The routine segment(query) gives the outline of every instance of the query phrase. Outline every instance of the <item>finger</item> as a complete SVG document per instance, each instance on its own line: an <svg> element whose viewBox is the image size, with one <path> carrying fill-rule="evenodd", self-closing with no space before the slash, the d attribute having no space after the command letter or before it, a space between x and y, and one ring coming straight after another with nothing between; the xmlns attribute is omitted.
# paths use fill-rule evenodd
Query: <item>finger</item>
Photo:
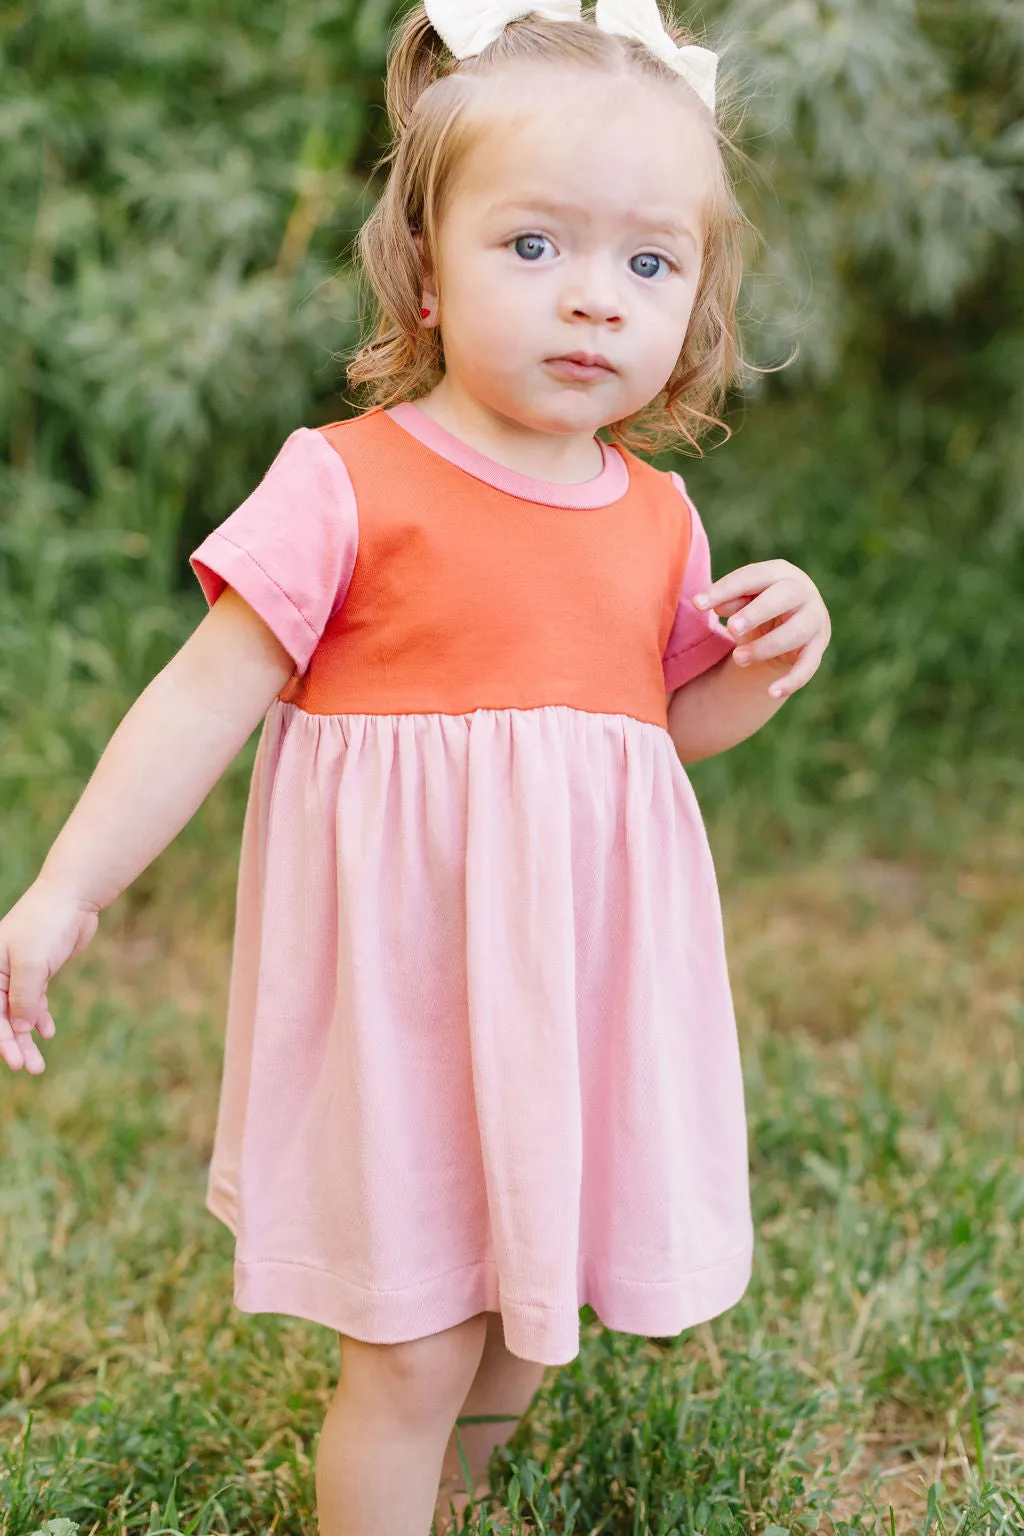
<svg viewBox="0 0 1024 1536"><path fill-rule="evenodd" d="M10 1021L7 1005L6 992L7 975L0 974L0 1054L9 1066L16 1070L23 1064L17 1036Z"/></svg>
<svg viewBox="0 0 1024 1536"><path fill-rule="evenodd" d="M15 1044L14 1049L20 1054L21 1062L30 1073L37 1073L43 1070L44 1062L30 1029L21 1030L15 1027L13 1037Z"/></svg>
<svg viewBox="0 0 1024 1536"><path fill-rule="evenodd" d="M4 1034L2 1025L0 1025L0 1056L12 1070L19 1070L24 1064L24 1059L16 1037L11 1033Z"/></svg>
<svg viewBox="0 0 1024 1536"><path fill-rule="evenodd" d="M18 960L15 956L11 963L11 974L9 986L9 1017L16 1026L20 1023L33 1028L44 1000L49 974L44 962Z"/></svg>
<svg viewBox="0 0 1024 1536"><path fill-rule="evenodd" d="M48 980L44 985L38 1009L35 1027L41 1038L51 1038L55 1030L55 1022L49 1007L48 994Z"/></svg>
<svg viewBox="0 0 1024 1536"><path fill-rule="evenodd" d="M729 631L736 635L750 633L770 620L800 609L803 595L796 584L782 581L773 584L744 606L743 611L729 620Z"/></svg>
<svg viewBox="0 0 1024 1536"><path fill-rule="evenodd" d="M738 648L733 654L738 665L742 665L768 660L802 648L810 643L816 633L814 623L802 615L798 614L767 634Z"/></svg>
<svg viewBox="0 0 1024 1536"><path fill-rule="evenodd" d="M719 617L727 617L739 611L748 605L748 599L740 597L716 605L714 611Z"/></svg>
<svg viewBox="0 0 1024 1536"><path fill-rule="evenodd" d="M757 595L772 583L790 577L793 568L786 561L776 560L749 564L728 573L697 593L694 598L695 605L700 609L717 608L720 602L743 596Z"/></svg>
<svg viewBox="0 0 1024 1536"><path fill-rule="evenodd" d="M790 695L806 684L817 670L821 659L821 653L815 646L808 646L788 673L773 682L768 690L770 695L777 698Z"/></svg>
<svg viewBox="0 0 1024 1536"><path fill-rule="evenodd" d="M20 1045L26 1071L33 1075L41 1074L45 1069L45 1062L35 1042L30 1035L24 1035L21 1040Z"/></svg>
<svg viewBox="0 0 1024 1536"><path fill-rule="evenodd" d="M45 1070L45 1062L36 1044L31 1038L31 1025L13 1021L10 1001L12 968L9 956L5 950L0 957L0 1056L12 1070L26 1069L30 1074L37 1075ZM53 1024L46 1002L46 990L44 981L42 1010L39 1022Z"/></svg>

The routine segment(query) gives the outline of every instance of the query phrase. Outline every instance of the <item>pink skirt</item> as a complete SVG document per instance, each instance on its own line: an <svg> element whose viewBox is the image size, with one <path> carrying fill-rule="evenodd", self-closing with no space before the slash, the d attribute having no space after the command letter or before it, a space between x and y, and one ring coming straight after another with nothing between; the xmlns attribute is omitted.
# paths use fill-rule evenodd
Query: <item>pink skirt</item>
<svg viewBox="0 0 1024 1536"><path fill-rule="evenodd" d="M753 1242L742 1074L713 863L694 791L666 730L650 723L561 706L477 710L468 714L312 715L277 699L265 717L243 830L223 1080L206 1204L236 1234L235 1301L242 1310L297 1315L369 1343L411 1340L448 1328L482 1311L500 1312L509 1351L547 1366L567 1363L579 1352L579 1307L588 1303L611 1329L669 1337L736 1304L750 1281Z"/></svg>

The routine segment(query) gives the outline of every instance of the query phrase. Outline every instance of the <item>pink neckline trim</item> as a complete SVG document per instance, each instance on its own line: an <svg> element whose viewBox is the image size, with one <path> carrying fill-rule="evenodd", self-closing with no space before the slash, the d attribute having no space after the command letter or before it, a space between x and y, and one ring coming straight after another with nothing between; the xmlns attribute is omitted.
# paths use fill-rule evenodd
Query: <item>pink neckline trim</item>
<svg viewBox="0 0 1024 1536"><path fill-rule="evenodd" d="M588 481L575 484L554 483L520 473L492 459L443 428L412 402L406 401L385 409L383 413L431 450L476 478L520 499L557 507L588 509L606 506L620 499L629 487L629 474L626 462L618 450L596 438L601 449L603 465L599 474Z"/></svg>

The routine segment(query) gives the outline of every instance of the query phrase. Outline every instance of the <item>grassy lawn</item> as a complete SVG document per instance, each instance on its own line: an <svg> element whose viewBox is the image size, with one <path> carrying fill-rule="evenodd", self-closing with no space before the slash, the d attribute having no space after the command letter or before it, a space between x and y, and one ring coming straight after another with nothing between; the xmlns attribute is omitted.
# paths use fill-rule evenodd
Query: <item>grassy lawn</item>
<svg viewBox="0 0 1024 1536"><path fill-rule="evenodd" d="M1024 1339L1021 955L1024 951L1024 829L1002 827L961 839L962 851L891 860L840 851L775 873L752 872L714 828L747 1088L757 1246L752 1284L734 1310L667 1343L611 1334L586 1310L579 1358L550 1374L530 1416L491 1464L495 1495L519 1513L512 1530L625 1536L715 1533L1024 1531ZM313 1323L236 1313L231 1298L232 1239L202 1207L219 1077L235 856L222 802L213 796L185 837L104 918L97 940L50 989L58 1030L41 1079L5 1073L0 1088L0 1536L26 1536L62 1516L92 1536L145 1532L313 1532L315 1440L336 1376L337 1338ZM491 1530L482 1510L466 1529Z"/></svg>

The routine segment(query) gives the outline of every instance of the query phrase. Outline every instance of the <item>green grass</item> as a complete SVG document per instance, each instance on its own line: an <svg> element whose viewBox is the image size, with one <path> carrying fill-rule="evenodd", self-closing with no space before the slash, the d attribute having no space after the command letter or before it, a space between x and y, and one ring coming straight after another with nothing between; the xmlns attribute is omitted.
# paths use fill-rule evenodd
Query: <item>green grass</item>
<svg viewBox="0 0 1024 1536"><path fill-rule="evenodd" d="M757 1244L752 1285L732 1311L669 1342L606 1332L586 1309L579 1358L549 1374L531 1413L490 1466L496 1502L518 1512L512 1531L668 1536L672 1533L1024 1532L1023 1157L1020 956L1024 943L1020 832L972 837L957 859L921 855L897 861L833 852L819 862L761 874L736 852L736 828L715 830L746 1079ZM218 1084L234 871L233 812L219 791L143 882L105 914L97 940L50 988L58 1028L42 1078L5 1074L0 1099L0 1247L0 1536L26 1536L62 1516L91 1536L147 1532L314 1532L316 1439L337 1374L337 1337L302 1320L239 1314L231 1301L232 1238L202 1207ZM466 1515L466 1530L489 1531L483 1512Z"/></svg>

